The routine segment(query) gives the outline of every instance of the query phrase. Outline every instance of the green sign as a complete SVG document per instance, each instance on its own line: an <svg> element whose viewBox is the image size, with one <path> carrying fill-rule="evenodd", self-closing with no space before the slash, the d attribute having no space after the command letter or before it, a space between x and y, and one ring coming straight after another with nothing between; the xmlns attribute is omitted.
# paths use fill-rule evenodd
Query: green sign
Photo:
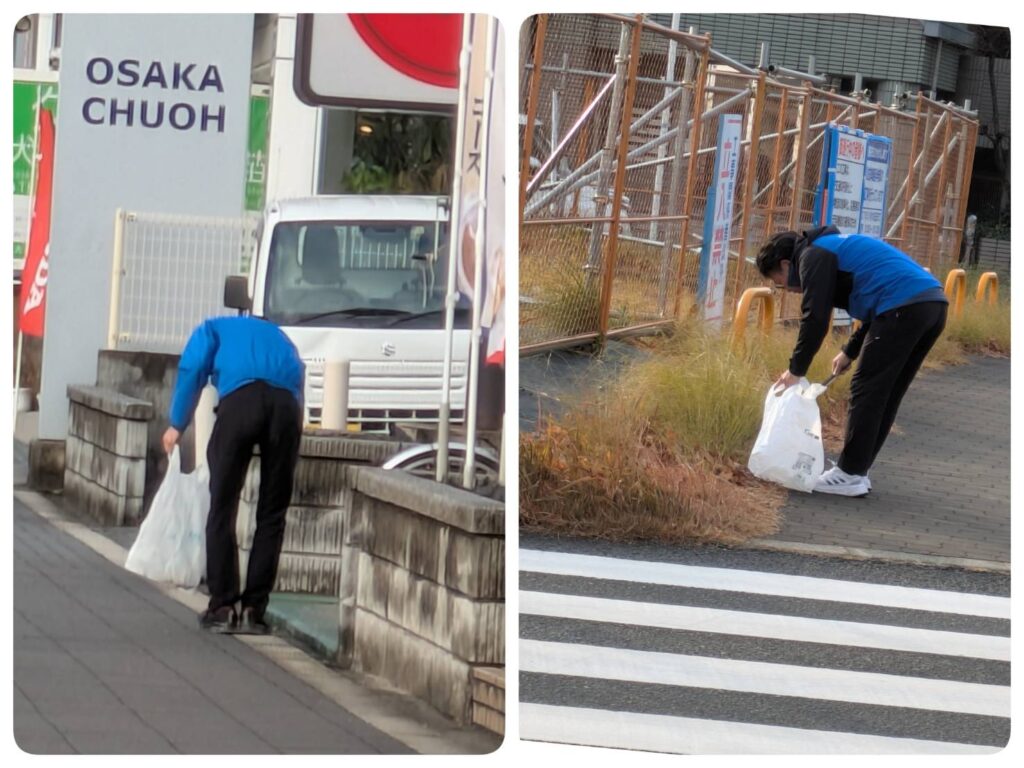
<svg viewBox="0 0 1024 768"><path fill-rule="evenodd" d="M245 210L250 211L262 211L265 203L265 195L267 164L267 149L269 98L265 96L252 96L250 100L249 135L246 169L245 194Z"/></svg>
<svg viewBox="0 0 1024 768"><path fill-rule="evenodd" d="M23 260L30 218L31 193L37 117L36 112L37 100L57 115L57 83L25 81L13 81L13 176L14 210L13 253L16 260Z"/></svg>

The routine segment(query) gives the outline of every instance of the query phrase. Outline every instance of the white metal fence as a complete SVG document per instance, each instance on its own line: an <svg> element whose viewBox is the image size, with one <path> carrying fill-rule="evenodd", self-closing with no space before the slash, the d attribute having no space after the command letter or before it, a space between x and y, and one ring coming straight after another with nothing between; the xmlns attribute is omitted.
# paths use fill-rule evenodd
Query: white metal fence
<svg viewBox="0 0 1024 768"><path fill-rule="evenodd" d="M191 332L205 318L233 313L222 305L225 276L247 273L256 247L258 215L235 218L196 217L120 211L116 217L108 346L113 349L179 353Z"/></svg>

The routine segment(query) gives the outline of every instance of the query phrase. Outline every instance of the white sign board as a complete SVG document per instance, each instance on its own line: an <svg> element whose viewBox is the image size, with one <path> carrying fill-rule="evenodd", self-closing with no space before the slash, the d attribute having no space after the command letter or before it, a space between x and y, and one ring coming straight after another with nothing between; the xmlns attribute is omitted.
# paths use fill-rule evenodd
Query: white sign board
<svg viewBox="0 0 1024 768"><path fill-rule="evenodd" d="M735 189L739 161L742 121L742 115L721 115L714 175L707 203L711 215L705 214L704 244L702 250L698 294L702 303L704 319L715 327L720 327L725 310L725 288Z"/></svg>
<svg viewBox="0 0 1024 768"><path fill-rule="evenodd" d="M891 143L887 141L877 141L874 137L870 137L867 144L867 151L864 174L862 208L861 233L880 238L884 236L886 198L891 151Z"/></svg>
<svg viewBox="0 0 1024 768"><path fill-rule="evenodd" d="M844 233L856 233L860 231L861 217L861 201L864 182L864 164L866 155L867 141L866 137L843 133L837 133L835 141L836 158L834 163L835 171L835 180L833 190L833 197L830 202L831 222Z"/></svg>
<svg viewBox="0 0 1024 768"><path fill-rule="evenodd" d="M461 45L462 14L304 14L299 16L294 87L299 98L308 104L386 110L448 112L454 110L458 98L459 56Z"/></svg>
<svg viewBox="0 0 1024 768"><path fill-rule="evenodd" d="M252 14L69 14L64 16L56 151L39 436L58 440L66 436L66 385L95 382L98 351L107 344L115 211L119 209L187 215L239 217L243 210L250 91L253 20Z"/></svg>

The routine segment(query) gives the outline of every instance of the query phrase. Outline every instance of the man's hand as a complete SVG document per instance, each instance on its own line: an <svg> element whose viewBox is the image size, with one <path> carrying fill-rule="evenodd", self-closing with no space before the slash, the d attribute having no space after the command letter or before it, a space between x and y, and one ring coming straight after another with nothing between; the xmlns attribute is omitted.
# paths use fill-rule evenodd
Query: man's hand
<svg viewBox="0 0 1024 768"><path fill-rule="evenodd" d="M162 438L162 442L165 452L169 455L171 454L180 437L180 432L173 427L169 427L165 432Z"/></svg>
<svg viewBox="0 0 1024 768"><path fill-rule="evenodd" d="M777 388L785 389L799 382L800 378L791 373L788 369L775 381L774 388L779 389Z"/></svg>
<svg viewBox="0 0 1024 768"><path fill-rule="evenodd" d="M852 360L842 351L832 360L832 371L833 375L838 375L846 370L850 367Z"/></svg>

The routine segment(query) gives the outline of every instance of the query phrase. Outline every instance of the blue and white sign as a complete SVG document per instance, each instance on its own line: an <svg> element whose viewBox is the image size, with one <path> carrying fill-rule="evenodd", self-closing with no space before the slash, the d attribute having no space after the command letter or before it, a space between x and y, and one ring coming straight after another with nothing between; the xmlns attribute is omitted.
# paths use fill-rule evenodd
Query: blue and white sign
<svg viewBox="0 0 1024 768"><path fill-rule="evenodd" d="M824 156L828 160L822 170L822 181L815 203L815 218L821 224L834 224L843 234L859 233L881 238L884 234L886 196L892 150L890 139L840 125L830 125L826 130Z"/></svg>
<svg viewBox="0 0 1024 768"><path fill-rule="evenodd" d="M892 152L891 140L885 137L869 136L867 144L867 155L865 166L861 207L861 233L881 238L884 234L888 177Z"/></svg>
<svg viewBox="0 0 1024 768"><path fill-rule="evenodd" d="M698 298L702 305L703 316L709 324L720 327L724 313L724 298L735 190L741 140L742 115L721 115L719 123L718 140L713 180L708 193L698 286Z"/></svg>

